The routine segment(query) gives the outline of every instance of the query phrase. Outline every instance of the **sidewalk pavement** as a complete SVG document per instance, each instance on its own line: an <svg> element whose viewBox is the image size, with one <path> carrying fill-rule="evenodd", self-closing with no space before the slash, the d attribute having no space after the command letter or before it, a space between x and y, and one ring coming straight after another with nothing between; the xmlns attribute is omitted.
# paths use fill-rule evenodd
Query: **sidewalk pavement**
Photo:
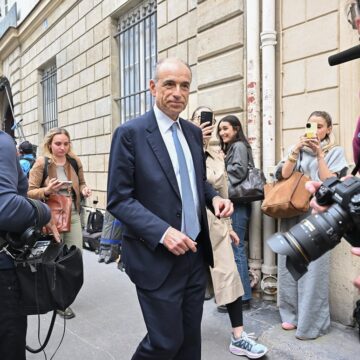
<svg viewBox="0 0 360 360"><path fill-rule="evenodd" d="M73 319L66 321L66 330L62 344L54 357L55 360L130 360L139 342L146 332L134 287L125 273L119 271L114 263L108 264L98 264L96 254L85 250L84 255L85 277L84 285L78 297L72 307L77 316ZM281 329L278 311L274 303L254 299L251 309L244 311L244 322L245 330L249 333L254 332L260 342L268 346L269 351L263 360L346 360L359 359L360 346L357 329L346 327L337 323L333 323L329 334L312 341L302 341L295 338L294 331L285 331ZM205 301L202 328L202 360L222 360L247 359L243 357L237 357L228 352L228 348L230 337L230 323L227 314L219 313L213 300ZM64 328L64 319L57 317L53 333L46 351L48 360L53 355L61 339ZM32 348L37 347L37 316L30 316L29 321L27 342ZM48 314L40 317L41 321L41 338L44 339L52 314ZM44 354L27 354L27 360L34 360L45 359Z"/></svg>

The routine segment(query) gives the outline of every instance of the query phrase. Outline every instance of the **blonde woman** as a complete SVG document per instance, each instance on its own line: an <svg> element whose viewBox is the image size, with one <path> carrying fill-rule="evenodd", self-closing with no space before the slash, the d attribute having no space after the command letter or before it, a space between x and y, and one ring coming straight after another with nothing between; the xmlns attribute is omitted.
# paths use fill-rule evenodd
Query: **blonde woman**
<svg viewBox="0 0 360 360"><path fill-rule="evenodd" d="M82 231L79 213L80 211L80 196L89 197L92 192L85 182L82 164L80 159L72 152L70 136L67 130L60 128L53 128L45 136L43 147L43 156L39 157L30 171L28 197L46 201L49 195L59 193L65 196L70 196L72 200L71 227L70 231L59 234L55 226L52 227L55 238L61 237L65 244L69 246L74 245L81 249L82 247ZM69 308L62 312L57 312L61 315L67 318L71 318L75 316L71 309Z"/></svg>
<svg viewBox="0 0 360 360"><path fill-rule="evenodd" d="M236 265L231 243L238 245L240 241L245 241L239 238L232 228L230 218L224 218L218 219L211 211L207 209L210 238L213 252L214 262L214 267L210 269L214 290L215 299L218 306L226 306L232 327L232 334L229 349L232 354L246 356L252 359L256 359L261 357L266 354L267 348L251 339L244 330L243 324L242 303L242 296L244 292L240 276ZM191 121L202 128L206 158L206 164L207 180L220 195L222 198L228 198L227 174L225 168L224 155L221 150L218 139L212 133L214 129L214 125L209 122L200 124L201 112L212 112L212 110L206 107L199 107L194 111Z"/></svg>

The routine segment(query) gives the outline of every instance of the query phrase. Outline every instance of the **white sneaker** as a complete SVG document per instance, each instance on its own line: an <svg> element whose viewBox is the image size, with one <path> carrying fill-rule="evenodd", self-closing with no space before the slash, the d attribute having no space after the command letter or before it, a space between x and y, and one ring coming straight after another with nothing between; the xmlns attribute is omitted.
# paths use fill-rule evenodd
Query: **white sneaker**
<svg viewBox="0 0 360 360"><path fill-rule="evenodd" d="M256 359L260 358L266 354L268 350L267 347L254 341L244 330L241 336L239 339L235 339L232 335L230 344L229 349L232 354L242 356L246 356L251 359Z"/></svg>

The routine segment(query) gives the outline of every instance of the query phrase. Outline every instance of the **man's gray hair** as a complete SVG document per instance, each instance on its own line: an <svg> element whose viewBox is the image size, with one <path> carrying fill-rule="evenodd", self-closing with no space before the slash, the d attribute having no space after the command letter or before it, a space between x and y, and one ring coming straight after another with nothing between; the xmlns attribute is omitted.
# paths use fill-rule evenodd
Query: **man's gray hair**
<svg viewBox="0 0 360 360"><path fill-rule="evenodd" d="M188 63L179 58L173 57L169 57L171 58L164 58L159 60L156 65L155 72L153 80L156 82L159 80L159 72L161 68L161 66L167 63L180 63L184 65L189 69L192 78L192 71Z"/></svg>

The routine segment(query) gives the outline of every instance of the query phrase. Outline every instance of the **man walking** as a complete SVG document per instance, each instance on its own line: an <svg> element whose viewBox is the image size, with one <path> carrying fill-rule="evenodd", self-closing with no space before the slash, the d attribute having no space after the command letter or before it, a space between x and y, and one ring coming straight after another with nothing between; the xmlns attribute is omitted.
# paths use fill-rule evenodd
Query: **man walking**
<svg viewBox="0 0 360 360"><path fill-rule="evenodd" d="M179 114L185 109L188 101L191 79L191 68L179 59L169 58L160 61L157 65L155 77L150 83L150 90L155 99L154 109L139 117L122 125L115 130L110 153L108 189L108 211L123 223L122 255L126 271L130 278L134 282L148 333L140 343L132 359L137 360L147 359L162 360L197 360L201 358L201 336L200 329L206 280L205 268L213 262L205 207L213 208L216 217L229 217L233 210L232 204L229 200L220 198L206 181L201 130L189 122L179 118Z"/></svg>

